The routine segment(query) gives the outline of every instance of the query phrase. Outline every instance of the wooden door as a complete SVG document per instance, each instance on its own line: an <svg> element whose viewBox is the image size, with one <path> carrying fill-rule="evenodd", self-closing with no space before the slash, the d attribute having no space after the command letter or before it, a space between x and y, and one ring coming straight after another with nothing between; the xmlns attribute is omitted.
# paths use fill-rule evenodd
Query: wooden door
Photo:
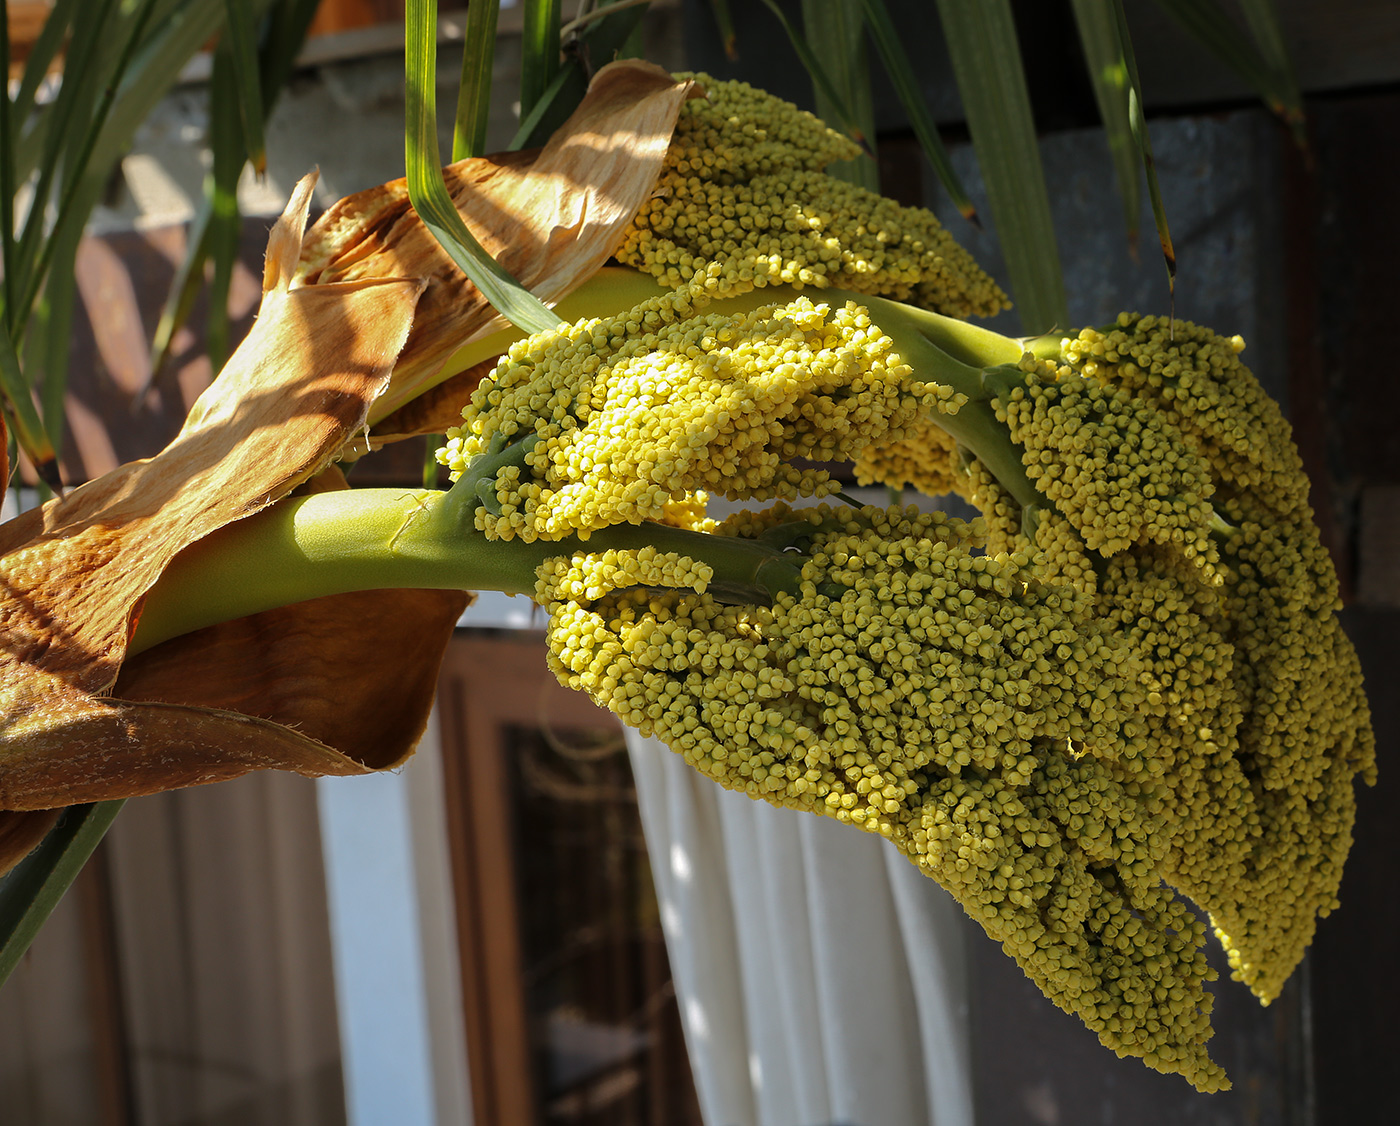
<svg viewBox="0 0 1400 1126"><path fill-rule="evenodd" d="M439 691L447 806L472 1094L477 1123L699 1124L699 1115L681 1032L621 728L613 716L559 685L546 668L543 639L536 632L499 636L480 631L458 635L448 650Z"/></svg>

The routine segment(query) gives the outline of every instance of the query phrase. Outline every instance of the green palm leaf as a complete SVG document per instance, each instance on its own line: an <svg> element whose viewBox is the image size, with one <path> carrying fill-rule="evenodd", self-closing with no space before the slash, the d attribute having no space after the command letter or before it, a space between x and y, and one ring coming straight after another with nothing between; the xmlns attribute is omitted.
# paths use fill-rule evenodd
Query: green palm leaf
<svg viewBox="0 0 1400 1126"><path fill-rule="evenodd" d="M408 0L406 15L406 166L409 197L419 216L453 261L461 268L494 307L520 329L534 333L556 326L561 320L488 255L467 228L451 200L442 174L436 123L436 0Z"/></svg>
<svg viewBox="0 0 1400 1126"><path fill-rule="evenodd" d="M1047 190L1009 0L938 0L938 8L978 161L980 165L1024 332L1035 335L1068 324L1067 302Z"/></svg>

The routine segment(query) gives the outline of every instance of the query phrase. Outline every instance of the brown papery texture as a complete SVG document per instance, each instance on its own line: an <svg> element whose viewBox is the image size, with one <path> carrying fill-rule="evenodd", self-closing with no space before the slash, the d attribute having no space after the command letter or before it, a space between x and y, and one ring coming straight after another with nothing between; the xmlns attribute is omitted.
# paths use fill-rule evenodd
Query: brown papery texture
<svg viewBox="0 0 1400 1126"><path fill-rule="evenodd" d="M8 720L15 719L6 699L15 677L40 668L78 689L94 692L109 688L123 659L138 603L177 552L216 529L265 508L323 467L366 419L369 405L383 390L408 332L423 282L398 278L301 289L285 288L296 244L278 236L303 226L312 184L305 180L279 223L268 258L267 275L281 280L266 293L254 327L217 378L196 401L178 437L156 457L128 464L0 527L0 591L4 616L0 624L0 704Z"/></svg>
<svg viewBox="0 0 1400 1126"><path fill-rule="evenodd" d="M63 809L42 810L21 812L0 811L0 874L7 872L39 844L56 823Z"/></svg>
<svg viewBox="0 0 1400 1126"><path fill-rule="evenodd" d="M291 604L173 638L125 661L113 693L124 701L166 702L234 712L272 721L336 750L346 761L330 774L395 768L407 760L426 728L435 692L438 669L455 624L475 596L463 591L406 589L353 592ZM346 478L332 465L296 491L297 496L348 489ZM286 761L272 759L287 747L270 748L263 766L306 773L326 773L323 756L316 755L317 770L304 769L302 748Z"/></svg>
<svg viewBox="0 0 1400 1126"><path fill-rule="evenodd" d="M444 169L449 192L472 234L498 262L545 303L553 304L591 276L611 257L633 216L654 190L681 105L696 89L652 64L632 60L606 65L596 75L583 102L541 151L467 159ZM371 422L384 418L433 384L448 357L466 342L505 327L474 285L460 272L412 210L404 179L350 196L331 207L307 233L298 270L299 281L310 286L384 275L422 277L430 279L388 392L373 406Z"/></svg>
<svg viewBox="0 0 1400 1126"><path fill-rule="evenodd" d="M325 597L228 622L173 639L135 657L124 666L115 691L124 700L195 704L272 720L333 748L350 761L339 773L395 767L406 761L425 729L433 699L438 669L453 627L471 599L465 592L432 590L391 590L358 592ZM267 762L267 766L297 770L297 763Z"/></svg>
<svg viewBox="0 0 1400 1126"><path fill-rule="evenodd" d="M229 779L257 769L281 769L309 776L362 774L403 764L426 728L443 651L454 625L471 597L462 591L363 591L327 597L221 624L173 639L127 661L115 688L120 699L94 697L41 672L26 680L28 699L0 738L0 810L29 810L134 796ZM43 818L0 812L0 871L18 860L42 838Z"/></svg>
<svg viewBox="0 0 1400 1126"><path fill-rule="evenodd" d="M179 551L272 504L317 475L377 418L386 418L431 386L449 356L467 341L499 329L501 321L414 216L402 181L341 201L302 239L314 180L306 179L271 234L258 321L168 447L154 458L124 466L0 528L0 812L0 872L14 864L52 822L51 808L211 782L270 766L309 775L362 773L401 764L425 728L443 648L468 596L454 591L380 591L323 598L212 627L133 656L127 652L144 597ZM649 64L625 63L601 70L578 110L541 152L459 163L447 171L453 198L482 245L545 301L556 301L597 271L654 187L680 107L692 88ZM464 374L398 416L407 431L440 430L455 420L483 369ZM344 487L334 472L318 477L315 487Z"/></svg>
<svg viewBox="0 0 1400 1126"><path fill-rule="evenodd" d="M385 389L424 285L420 279L382 278L300 289L289 288L314 180L307 178L299 187L270 239L263 303L253 329L212 385L199 397L177 439L153 459L129 464L0 527L0 810L28 810L143 793L227 777L263 765L283 765L308 773L361 771L367 768L293 730L256 718L182 706L125 703L98 696L112 686L122 665L142 598L177 553L210 532L271 505L324 466L365 423L370 403ZM0 834L21 841L38 820L4 818ZM215 665L200 670L193 655L184 675L191 686L218 674Z"/></svg>
<svg viewBox="0 0 1400 1126"><path fill-rule="evenodd" d="M373 428L372 440L377 446L413 437L444 434L448 429L461 425L464 408L481 382L494 369L498 356L483 361L436 384L377 423Z"/></svg>

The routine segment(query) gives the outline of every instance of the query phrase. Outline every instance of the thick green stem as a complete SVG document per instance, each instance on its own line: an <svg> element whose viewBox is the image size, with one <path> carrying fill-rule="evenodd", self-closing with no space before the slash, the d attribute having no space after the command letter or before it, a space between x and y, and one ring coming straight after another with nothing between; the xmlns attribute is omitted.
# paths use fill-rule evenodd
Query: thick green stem
<svg viewBox="0 0 1400 1126"><path fill-rule="evenodd" d="M980 326L909 305L877 297L843 294L843 298L854 300L868 308L873 318L889 334L896 325L906 332L915 331L927 342L961 363L978 369L986 367L1018 363L1025 349L1021 340L1010 338ZM885 328L888 320L892 328Z"/></svg>
<svg viewBox="0 0 1400 1126"><path fill-rule="evenodd" d="M939 382L968 397L968 401L954 414L938 414L934 421L974 455L1023 508L1032 504L1050 508L1050 502L1038 491L1026 475L1020 447L1013 442L1004 423L997 419L986 377L989 370L1018 362L1023 354L1020 342L972 325L885 299L848 295L863 304L920 379Z"/></svg>
<svg viewBox="0 0 1400 1126"><path fill-rule="evenodd" d="M1077 333L1072 330L1065 333L1054 333L1033 337L1024 338L1019 342L1025 351L1042 360L1059 361L1062 355L1062 342L1066 337L1073 338Z"/></svg>
<svg viewBox="0 0 1400 1126"><path fill-rule="evenodd" d="M375 489L332 492L283 501L257 515L228 526L181 553L147 596L131 651L136 652L195 629L320 596L369 589L422 588L500 591L511 594L533 594L536 568L548 558L584 551L652 547L702 560L714 568L713 589L761 603L780 591L798 591L801 557L785 553L778 545L694 532L653 524L616 526L598 531L585 541L575 537L553 541L491 540L474 528L475 493L457 489L447 491Z"/></svg>

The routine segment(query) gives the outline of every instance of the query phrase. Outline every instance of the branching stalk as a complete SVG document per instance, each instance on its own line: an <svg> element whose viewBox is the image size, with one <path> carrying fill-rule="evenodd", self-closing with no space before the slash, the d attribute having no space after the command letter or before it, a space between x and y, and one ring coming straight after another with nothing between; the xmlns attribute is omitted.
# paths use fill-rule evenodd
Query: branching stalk
<svg viewBox="0 0 1400 1126"><path fill-rule="evenodd" d="M797 592L803 556L777 538L753 541L693 532L656 524L619 525L560 540L492 540L476 528L476 509L495 503L494 476L504 464L520 464L532 438L484 453L451 490L361 490L327 493L287 501L220 531L183 552L149 594L134 641L137 650L204 626L315 597L358 590L412 587L534 593L536 568L548 558L586 551L651 547L704 561L714 569L713 587L730 599L763 603L779 591ZM1023 506L1049 506L1026 476L1019 449L995 415L988 374L1021 358L1022 343L984 329L893 302L836 289L807 291L812 300L836 305L851 300L867 308L918 378L949 386L969 399L955 414L939 414L935 420L983 463ZM648 279L632 270L605 270L570 296L558 310L571 318L614 315L661 291ZM791 287L771 286L712 302L704 311L736 316L799 296ZM522 334L512 330L467 345L447 367L460 370L503 350Z"/></svg>
<svg viewBox="0 0 1400 1126"><path fill-rule="evenodd" d="M1019 448L1010 439L1004 426L997 421L981 376L985 369L1018 362L1026 349L1023 342L971 324L897 302L835 288L801 290L815 302L839 305L851 300L867 309L920 379L938 381L968 396L969 402L957 415L938 415L938 424L977 456L1021 504L1048 504L1026 477ZM617 315L664 291L650 277L630 268L605 268L555 306L565 321ZM438 382L505 351L526 334L512 327L468 343L452 356L437 378ZM704 311L737 316L771 304L789 302L801 294L793 287L771 285L713 301Z"/></svg>
<svg viewBox="0 0 1400 1126"><path fill-rule="evenodd" d="M595 532L586 541L574 536L559 540L491 540L474 528L474 512L479 500L473 490L456 487L448 491L379 489L330 492L289 500L220 530L181 553L150 592L138 623L132 653L206 626L312 598L360 590L410 588L493 590L511 594L533 594L536 568L547 559L580 551L633 550L648 546L702 560L714 569L713 585L734 596L746 593L750 601L763 604L779 591L798 592L802 557L775 544L695 532L655 524L619 525Z"/></svg>
<svg viewBox="0 0 1400 1126"><path fill-rule="evenodd" d="M1005 426L997 419L986 377L988 372L1019 360L1023 354L1020 342L970 324L891 301L834 290L824 292L863 303L917 377L949 386L969 399L955 414L938 414L934 421L980 460L1020 505L1050 506L1026 475L1019 446L1012 441Z"/></svg>

